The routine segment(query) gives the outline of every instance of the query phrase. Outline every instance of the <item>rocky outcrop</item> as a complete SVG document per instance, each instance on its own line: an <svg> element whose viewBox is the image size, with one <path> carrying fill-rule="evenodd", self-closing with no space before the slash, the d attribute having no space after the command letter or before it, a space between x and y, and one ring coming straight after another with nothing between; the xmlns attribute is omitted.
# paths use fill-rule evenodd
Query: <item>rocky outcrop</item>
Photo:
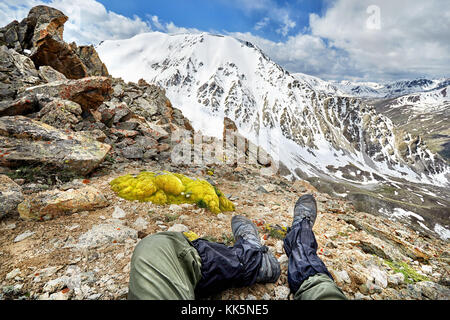
<svg viewBox="0 0 450 320"><path fill-rule="evenodd" d="M43 83L42 82L32 60L25 56L18 53L14 49L9 49L5 46L0 46L0 102L11 101L16 99L17 95L22 92L25 88ZM1 113L1 106L0 111Z"/></svg>
<svg viewBox="0 0 450 320"><path fill-rule="evenodd" d="M78 103L84 111L94 110L98 108L104 101L108 99L111 92L111 79L106 77L88 77L78 80L66 80L56 81L25 89L24 95L57 98L68 100Z"/></svg>
<svg viewBox="0 0 450 320"><path fill-rule="evenodd" d="M21 116L15 116L11 117L0 117L0 149L3 153L3 157L0 158L0 166L15 167L26 165L34 165L39 164L51 169L63 170L79 174L86 174L90 172L101 163L109 151L111 147L106 144L100 143L86 135L62 131L41 122L37 121Z"/></svg>
<svg viewBox="0 0 450 320"><path fill-rule="evenodd" d="M18 204L23 201L24 197L22 193L22 188L11 179L4 175L0 175L0 218L10 214L16 213ZM2 154L0 151L0 158Z"/></svg>
<svg viewBox="0 0 450 320"><path fill-rule="evenodd" d="M96 75L101 76L109 76L108 72L105 66L98 57L94 47L88 46L77 47L76 43L68 44L63 40L64 23L69 19L64 13L56 9L46 6L40 5L31 9L27 17L20 22L15 21L0 29L0 45L5 45L9 48L13 49L20 53L30 50L30 57L38 69L41 66L50 66L63 74L70 79L79 79L84 77Z"/></svg>
<svg viewBox="0 0 450 320"><path fill-rule="evenodd" d="M17 208L21 218L25 220L48 220L66 214L70 214L82 211L89 211L107 206L108 203L102 193L93 187L88 186L83 188L75 190L70 190L63 192L56 190L38 193L19 204Z"/></svg>
<svg viewBox="0 0 450 320"><path fill-rule="evenodd" d="M92 45L90 46L83 46L77 47L72 43L75 52L79 57L85 66L89 75L92 76L109 76L109 74L106 65L102 62L95 49Z"/></svg>

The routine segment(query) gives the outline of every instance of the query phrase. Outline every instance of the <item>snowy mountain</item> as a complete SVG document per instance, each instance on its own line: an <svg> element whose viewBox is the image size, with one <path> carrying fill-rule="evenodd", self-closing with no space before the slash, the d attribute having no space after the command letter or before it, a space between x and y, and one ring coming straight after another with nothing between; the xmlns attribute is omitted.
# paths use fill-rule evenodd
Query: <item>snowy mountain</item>
<svg viewBox="0 0 450 320"><path fill-rule="evenodd" d="M103 42L97 49L100 56L113 76L121 77L127 81L137 81L141 78L166 88L166 94L191 122L196 130L200 130L207 135L221 137L223 132L223 120L226 116L235 122L241 134L270 153L275 159L279 159L289 170L292 176L309 175L326 175L341 179L363 183L377 182L394 177L417 182L445 185L449 183L449 166L441 159L428 150L422 139L407 133L397 134L392 121L376 112L374 108L365 104L362 100L347 96L338 96L343 92L312 76L307 79L292 75L274 62L253 44L230 37L207 34L183 34L171 35L155 32L138 35L128 40L112 40ZM325 92L316 88L326 88Z"/></svg>
<svg viewBox="0 0 450 320"><path fill-rule="evenodd" d="M420 79L399 81L383 83L365 82L360 82L342 81L338 82L334 81L326 81L319 79L317 90L323 90L328 93L334 93L342 95L364 98L394 98L409 95L414 95L420 93L431 93L436 92L449 86L450 84L450 79L446 78L442 79L426 79L422 78ZM307 75L297 73L293 75L308 82L308 78L315 78Z"/></svg>

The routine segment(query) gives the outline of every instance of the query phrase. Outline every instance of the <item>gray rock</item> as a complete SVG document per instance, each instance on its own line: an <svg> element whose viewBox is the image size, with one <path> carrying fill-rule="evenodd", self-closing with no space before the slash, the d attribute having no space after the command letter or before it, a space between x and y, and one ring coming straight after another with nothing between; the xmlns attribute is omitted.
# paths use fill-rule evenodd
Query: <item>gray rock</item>
<svg viewBox="0 0 450 320"><path fill-rule="evenodd" d="M126 217L126 212L124 210L117 206L116 207L115 205L114 210L112 214L112 217L115 219L121 219Z"/></svg>
<svg viewBox="0 0 450 320"><path fill-rule="evenodd" d="M0 175L0 218L1 218L9 214L17 213L17 208L18 204L22 202L24 198L21 187L8 177L4 175Z"/></svg>
<svg viewBox="0 0 450 320"><path fill-rule="evenodd" d="M136 240L138 237L138 232L134 229L124 226L120 224L102 224L93 226L91 230L83 234L79 237L78 242L74 247L81 248L94 248L107 245L111 245L115 243L122 243L128 239L132 239Z"/></svg>
<svg viewBox="0 0 450 320"><path fill-rule="evenodd" d="M39 75L44 81L49 82L65 80L67 80L67 78L61 73L49 66L40 66L39 69Z"/></svg>
<svg viewBox="0 0 450 320"><path fill-rule="evenodd" d="M17 276L21 274L21 270L19 268L15 268L17 269L14 269L6 275L5 280L9 280L13 279Z"/></svg>
<svg viewBox="0 0 450 320"><path fill-rule="evenodd" d="M179 232L185 232L189 231L189 228L186 226L182 224L175 224L169 228L168 231Z"/></svg>
<svg viewBox="0 0 450 320"><path fill-rule="evenodd" d="M450 298L450 289L448 288L433 282L429 281L422 281L415 284L415 290L419 291L423 297L433 300L449 300Z"/></svg>
<svg viewBox="0 0 450 320"><path fill-rule="evenodd" d="M278 286L274 288L275 292L275 300L285 300L289 297L290 291L291 290L287 287L285 286Z"/></svg>
<svg viewBox="0 0 450 320"><path fill-rule="evenodd" d="M0 149L4 152L8 152L7 156L2 157L3 165L14 167L21 163L22 165L29 164L41 164L69 172L81 174L87 174L97 167L104 159L111 148L110 146L74 132L67 133L60 129L54 128L40 122L21 116L0 117Z"/></svg>
<svg viewBox="0 0 450 320"><path fill-rule="evenodd" d="M15 242L19 242L24 240L25 239L30 237L35 234L35 232L27 231L23 233L15 237L16 238L12 241Z"/></svg>

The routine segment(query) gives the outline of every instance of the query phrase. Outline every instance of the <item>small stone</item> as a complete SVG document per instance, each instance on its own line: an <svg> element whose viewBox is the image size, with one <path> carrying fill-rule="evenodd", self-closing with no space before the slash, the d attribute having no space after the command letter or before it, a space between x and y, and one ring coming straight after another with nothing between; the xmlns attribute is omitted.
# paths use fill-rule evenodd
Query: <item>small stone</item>
<svg viewBox="0 0 450 320"><path fill-rule="evenodd" d="M397 273L393 275L388 275L388 285L393 286L397 286L403 283L404 281L404 275L401 273Z"/></svg>
<svg viewBox="0 0 450 320"><path fill-rule="evenodd" d="M169 228L168 231L177 232L185 232L189 231L189 228L186 226L182 224L175 224Z"/></svg>
<svg viewBox="0 0 450 320"><path fill-rule="evenodd" d="M12 240L15 242L19 242L35 234L35 232L27 231L21 234L14 238L16 239Z"/></svg>
<svg viewBox="0 0 450 320"><path fill-rule="evenodd" d="M374 266L370 266L369 271L370 269L370 275L374 278L375 282L376 285L382 287L382 288L386 288L388 284L387 273Z"/></svg>
<svg viewBox="0 0 450 320"><path fill-rule="evenodd" d="M21 270L19 268L15 268L17 269L14 269L6 275L5 280L8 280L13 279L21 273Z"/></svg>
<svg viewBox="0 0 450 320"><path fill-rule="evenodd" d="M246 297L245 301L246 300L257 300L257 299L254 295L250 294Z"/></svg>
<svg viewBox="0 0 450 320"><path fill-rule="evenodd" d="M114 212L112 213L112 217L115 219L121 219L126 217L126 212L124 210L117 206L114 207Z"/></svg>
<svg viewBox="0 0 450 320"><path fill-rule="evenodd" d="M275 300L286 300L288 297L290 293L290 289L288 287L284 286L278 286L276 287L275 288Z"/></svg>
<svg viewBox="0 0 450 320"><path fill-rule="evenodd" d="M63 277L51 280L45 284L43 288L43 292L53 293L59 290L62 290L66 285L67 281L67 277Z"/></svg>
<svg viewBox="0 0 450 320"><path fill-rule="evenodd" d="M262 300L271 300L271 296L267 293L264 293L263 297L262 295Z"/></svg>
<svg viewBox="0 0 450 320"><path fill-rule="evenodd" d="M138 230L143 230L147 229L148 225L148 223L144 218L140 217L133 223L133 226Z"/></svg>
<svg viewBox="0 0 450 320"><path fill-rule="evenodd" d="M284 253L283 252L283 241L279 240L276 242L275 249L276 247L276 252L280 254Z"/></svg>
<svg viewBox="0 0 450 320"><path fill-rule="evenodd" d="M181 211L182 209L183 208L179 205L173 204L169 206L169 210L171 211L178 212L176 211Z"/></svg>
<svg viewBox="0 0 450 320"><path fill-rule="evenodd" d="M427 265L423 265L421 268L424 273L427 274L431 274L433 273L433 269L432 266Z"/></svg>
<svg viewBox="0 0 450 320"><path fill-rule="evenodd" d="M278 259L278 263L279 262L281 266L286 265L287 267L289 260L289 259L287 255L286 254L282 254Z"/></svg>
<svg viewBox="0 0 450 320"><path fill-rule="evenodd" d="M335 270L330 270L330 271L333 275L336 280L337 283L347 283L347 284L351 283L350 277L349 276L346 270L339 271Z"/></svg>

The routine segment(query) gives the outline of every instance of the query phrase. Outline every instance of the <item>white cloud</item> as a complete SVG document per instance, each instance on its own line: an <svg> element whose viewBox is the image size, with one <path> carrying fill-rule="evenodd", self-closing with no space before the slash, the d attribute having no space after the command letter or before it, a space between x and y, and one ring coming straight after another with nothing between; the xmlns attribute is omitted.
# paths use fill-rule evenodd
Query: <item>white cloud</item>
<svg viewBox="0 0 450 320"><path fill-rule="evenodd" d="M259 30L267 26L270 20L268 17L264 17L264 18L255 24L254 28L255 30Z"/></svg>
<svg viewBox="0 0 450 320"><path fill-rule="evenodd" d="M450 27L450 1L429 0L425 1L419 0L398 1L382 0L338 0L321 18L313 13L310 17L310 24L312 35L326 39L335 47L345 52L358 70L368 77L382 78L395 77L413 77L423 75L448 75L450 71L450 43L448 39ZM369 6L375 6L379 8L380 16L380 28L368 28L367 21L373 16L366 11Z"/></svg>
<svg viewBox="0 0 450 320"><path fill-rule="evenodd" d="M296 25L295 21L291 17L290 11L288 7L278 5L277 1L269 0L257 0L259 1L251 0L221 0L225 3L245 12L245 13L250 14L257 12L262 13L266 16L263 19L256 23L254 27L255 30L259 30L266 26L270 21L278 25L275 31L283 36L287 36L288 34Z"/></svg>

